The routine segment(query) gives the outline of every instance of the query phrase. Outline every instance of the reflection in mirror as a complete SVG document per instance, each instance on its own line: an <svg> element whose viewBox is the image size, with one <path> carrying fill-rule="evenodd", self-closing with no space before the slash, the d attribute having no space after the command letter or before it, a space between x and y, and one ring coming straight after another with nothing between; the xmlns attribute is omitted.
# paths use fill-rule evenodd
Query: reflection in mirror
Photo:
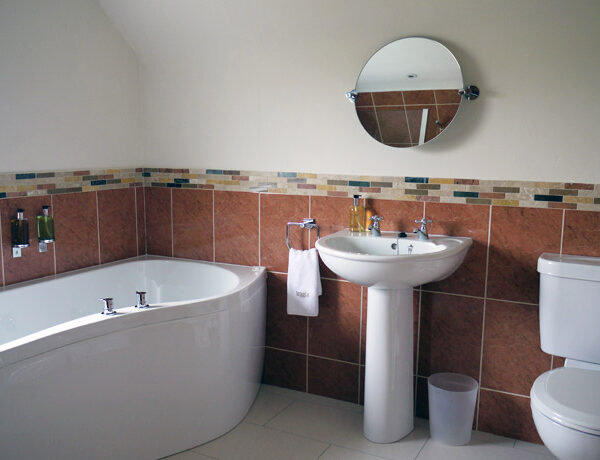
<svg viewBox="0 0 600 460"><path fill-rule="evenodd" d="M372 137L387 145L397 147L410 147L423 144L436 137L446 129L456 114L462 98L458 92L463 86L462 74L457 61L448 49L436 41L425 38L411 37L392 42L374 54L364 67L357 81L355 103L356 111L361 124Z"/></svg>

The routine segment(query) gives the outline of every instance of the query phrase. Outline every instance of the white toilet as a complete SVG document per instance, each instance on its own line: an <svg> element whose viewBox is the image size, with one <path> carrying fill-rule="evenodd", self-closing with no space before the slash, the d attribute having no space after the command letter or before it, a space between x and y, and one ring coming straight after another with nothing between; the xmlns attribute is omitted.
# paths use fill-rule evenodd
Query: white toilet
<svg viewBox="0 0 600 460"><path fill-rule="evenodd" d="M566 357L565 366L548 371L538 377L534 383L530 392L533 417L539 435L551 452L561 460L600 460L600 258L543 253L538 260L538 271L540 275L540 325L541 347L546 353Z"/></svg>

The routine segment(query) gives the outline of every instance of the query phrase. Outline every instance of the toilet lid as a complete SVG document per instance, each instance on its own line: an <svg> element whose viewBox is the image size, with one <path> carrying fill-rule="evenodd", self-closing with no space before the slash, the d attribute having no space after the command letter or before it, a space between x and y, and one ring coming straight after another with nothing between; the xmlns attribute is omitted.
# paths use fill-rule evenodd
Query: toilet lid
<svg viewBox="0 0 600 460"><path fill-rule="evenodd" d="M586 369L561 367L544 373L537 378L531 390L531 405L545 416L558 423L573 429L600 436L600 371Z"/></svg>

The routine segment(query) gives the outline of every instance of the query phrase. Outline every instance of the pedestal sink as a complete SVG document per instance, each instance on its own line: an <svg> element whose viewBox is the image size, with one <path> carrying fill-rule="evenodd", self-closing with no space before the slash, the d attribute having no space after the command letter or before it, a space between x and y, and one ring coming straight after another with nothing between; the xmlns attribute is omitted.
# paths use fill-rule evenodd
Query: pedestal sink
<svg viewBox="0 0 600 460"><path fill-rule="evenodd" d="M396 232L383 232L377 237L364 233L356 234L345 230L320 238L315 244L323 261L331 270L344 279L368 287L368 304L363 434L366 438L374 442L385 443L395 442L413 431L413 287L448 277L459 267L472 243L472 238L433 236L426 240L420 240L413 233L401 239Z"/></svg>

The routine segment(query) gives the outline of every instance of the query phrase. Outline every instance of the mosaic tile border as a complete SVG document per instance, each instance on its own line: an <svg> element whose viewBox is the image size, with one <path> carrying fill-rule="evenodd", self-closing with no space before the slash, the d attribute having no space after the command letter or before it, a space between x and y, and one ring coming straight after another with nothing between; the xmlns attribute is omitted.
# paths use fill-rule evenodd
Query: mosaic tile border
<svg viewBox="0 0 600 460"><path fill-rule="evenodd" d="M365 197L409 201L420 201L523 207L571 209L600 211L600 184L573 183L567 182L507 181L455 178L447 178L337 175L295 172L267 172L236 170L199 169L143 168L144 186L207 189L302 195L318 195L346 197L359 193Z"/></svg>
<svg viewBox="0 0 600 460"><path fill-rule="evenodd" d="M0 173L0 198L5 198L79 192L143 186L142 168L122 168L120 169L108 169L70 170L10 173Z"/></svg>
<svg viewBox="0 0 600 460"><path fill-rule="evenodd" d="M275 172L211 169L137 168L99 169L0 173L0 199L4 198L90 191L141 186L206 189L299 195L313 195L347 197L359 193L366 198L505 206L570 209L600 211L600 184L560 182L512 181L486 180L457 178L440 178L401 176L361 176L290 172Z"/></svg>

